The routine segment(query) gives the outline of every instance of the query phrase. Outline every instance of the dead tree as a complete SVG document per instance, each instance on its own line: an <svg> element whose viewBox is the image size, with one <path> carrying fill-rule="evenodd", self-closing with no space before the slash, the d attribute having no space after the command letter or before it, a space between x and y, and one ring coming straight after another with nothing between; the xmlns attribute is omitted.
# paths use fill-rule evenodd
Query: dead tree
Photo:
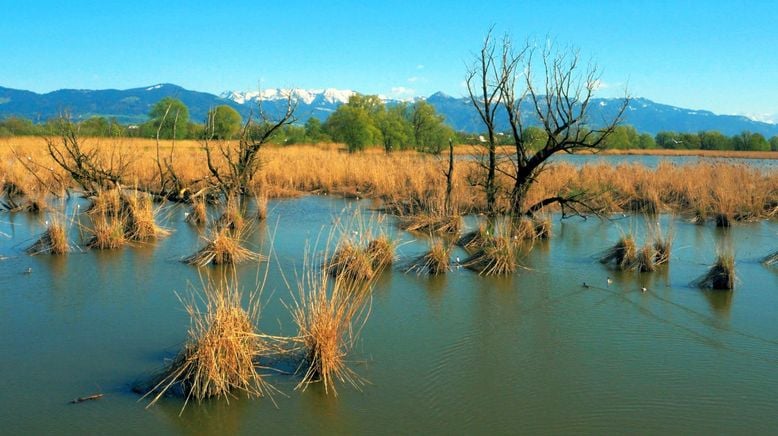
<svg viewBox="0 0 778 436"><path fill-rule="evenodd" d="M100 153L97 148L85 149L78 134L78 127L66 116L62 116L58 122L59 130L59 137L45 137L48 152L55 163L69 174L85 193L92 194L104 189L108 189L121 186L121 181L130 163L121 153L117 154L113 148L107 157Z"/></svg>
<svg viewBox="0 0 778 436"><path fill-rule="evenodd" d="M515 148L510 156L508 170L498 166L497 170L513 181L509 199L511 215L518 217L524 215L531 216L551 204L559 204L563 211L579 215L590 212L596 212L589 202L586 192L560 193L531 205L526 204L527 192L547 166L549 158L560 152L573 153L585 150L598 151L604 147L606 139L621 121L629 102L627 96L619 102L614 116L609 119L591 120L589 116L590 103L599 82L599 73L595 65L581 66L579 53L574 50L556 50L553 44L546 44L539 52L529 41L517 51L513 48L510 38L506 36L502 42L499 58L495 56L496 49L486 44L490 49L481 51L481 64L486 71L481 71L481 77L491 82L483 89L497 89L497 102L505 112ZM538 149L532 149L524 134L525 124L533 120L545 132L546 140ZM537 80L534 74L540 70Z"/></svg>
<svg viewBox="0 0 778 436"><path fill-rule="evenodd" d="M496 64L495 54L496 48L493 42L490 30L487 34L479 55L473 66L467 70L466 83L471 103L476 109L487 131L487 135L485 147L488 158L487 162L479 161L486 170L487 174L483 185L486 196L486 202L487 212L491 215L496 214L496 205L497 187L495 178L497 165L495 136L496 130L495 122L496 112L501 100L502 93L499 84L498 68Z"/></svg>
<svg viewBox="0 0 778 436"><path fill-rule="evenodd" d="M209 114L203 146L206 153L208 169L212 178L210 182L211 187L222 194L226 198L234 198L239 199L248 193L250 183L260 167L260 158L259 153L263 144L267 143L280 128L295 121L294 112L297 106L291 91L287 97L285 111L278 119L271 119L262 109L261 100L258 104L258 115L257 119L250 113L241 130L237 145L230 141L215 140L213 113ZM222 162L216 162L217 155Z"/></svg>

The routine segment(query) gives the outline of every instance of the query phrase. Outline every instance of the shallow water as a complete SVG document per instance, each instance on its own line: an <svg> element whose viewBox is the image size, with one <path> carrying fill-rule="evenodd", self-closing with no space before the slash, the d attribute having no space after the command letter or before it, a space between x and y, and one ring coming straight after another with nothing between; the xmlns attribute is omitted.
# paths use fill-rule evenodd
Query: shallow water
<svg viewBox="0 0 778 436"><path fill-rule="evenodd" d="M538 245L523 261L524 269L509 278L485 278L461 268L436 279L403 273L399 266L381 276L373 292L372 311L353 356L352 368L369 382L361 391L338 384L339 397L326 396L320 386L294 392L298 377L271 375L271 382L288 395L267 399L237 399L189 405L179 417L182 400L168 397L150 408L129 388L176 354L185 338L189 320L176 295L215 271L184 265L178 260L196 250L201 241L196 228L184 223L185 208L171 207L161 211L161 219L173 234L153 244L112 251L75 252L64 257L26 256L23 250L43 228L45 219L23 214L0 214L0 372L0 426L6 434L85 433L366 433L667 433L765 433L777 429L778 383L778 269L761 266L759 258L778 248L776 223L739 224L728 232L662 217L663 225L671 225L676 236L670 266L655 273L617 273L596 262L597 256L628 230L643 238L645 225L639 217L615 221L554 219L552 240ZM354 208L355 202L324 197L271 201L268 223L258 225L248 244L267 253L273 240L273 256L262 296L265 305L259 327L266 333L294 335L295 331L283 303L291 298L280 269L290 281L302 262L306 242L326 237L328 225ZM716 244L729 240L735 247L739 280L735 292L704 292L688 285L714 261ZM373 218L373 223L390 229L403 242L398 250L399 263L423 252L429 240L394 230L391 220ZM266 265L245 264L237 268L244 288L251 289ZM71 406L69 400L96 392L107 394L101 399ZM70 237L77 240L77 226Z"/></svg>

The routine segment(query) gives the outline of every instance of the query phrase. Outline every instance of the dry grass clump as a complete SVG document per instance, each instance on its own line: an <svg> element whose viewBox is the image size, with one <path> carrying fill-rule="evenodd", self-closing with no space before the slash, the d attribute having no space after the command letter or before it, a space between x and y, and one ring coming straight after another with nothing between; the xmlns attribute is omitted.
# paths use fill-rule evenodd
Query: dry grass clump
<svg viewBox="0 0 778 436"><path fill-rule="evenodd" d="M398 225L403 230L411 232L418 232L430 234L455 234L459 233L461 226L461 217L457 215L449 215L433 213L425 213L421 212L411 215L398 217Z"/></svg>
<svg viewBox="0 0 778 436"><path fill-rule="evenodd" d="M413 260L406 271L411 272L415 271L419 274L425 273L431 275L437 275L447 273L450 269L450 246L448 246L441 240L437 240L432 243L429 251Z"/></svg>
<svg viewBox="0 0 778 436"><path fill-rule="evenodd" d="M101 215L105 216L118 214L122 208L122 195L119 189L106 190L98 191L94 196L90 197L91 204L86 212L91 216Z"/></svg>
<svg viewBox="0 0 778 436"><path fill-rule="evenodd" d="M672 232L667 232L664 236L660 232L656 232L653 237L653 248L655 252L655 264L660 265L669 263L672 248L673 240Z"/></svg>
<svg viewBox="0 0 778 436"><path fill-rule="evenodd" d="M463 261L462 265L467 268L476 271L482 275L505 275L514 273L518 268L518 252L519 248L516 244L513 239L506 236L495 236L488 239L479 250Z"/></svg>
<svg viewBox="0 0 778 436"><path fill-rule="evenodd" d="M92 234L91 238L87 241L86 246L90 248L99 249L115 249L120 247L127 243L125 236L124 225L123 220L118 216L110 217L104 214L100 214L92 217L92 227L90 230Z"/></svg>
<svg viewBox="0 0 778 436"><path fill-rule="evenodd" d="M482 224L475 230L467 233L460 237L456 242L456 244L464 248L471 253L480 250L487 242L491 237L486 225Z"/></svg>
<svg viewBox="0 0 778 436"><path fill-rule="evenodd" d="M612 264L622 270L627 270L632 268L632 266L636 264L638 251L634 238L630 233L621 237L617 243L603 254L600 259L600 262L604 264Z"/></svg>
<svg viewBox="0 0 778 436"><path fill-rule="evenodd" d="M192 202L192 210L186 216L186 222L195 225L201 225L206 223L207 219L207 211L205 201L201 199L197 199Z"/></svg>
<svg viewBox="0 0 778 436"><path fill-rule="evenodd" d="M184 409L191 398L198 402L211 397L235 398L237 392L256 398L277 392L257 371L254 359L271 351L273 347L257 331L260 305L256 295L252 295L246 309L241 304L241 293L234 284L217 288L209 284L199 298L201 304L193 297L191 301L184 304L190 319L188 339L181 351L151 383L152 387L144 396L154 395L149 406L156 402L167 393L176 393L185 397ZM201 310L202 301L205 307Z"/></svg>
<svg viewBox="0 0 778 436"><path fill-rule="evenodd" d="M267 259L265 257L242 246L243 238L241 232L235 232L227 228L221 228L213 231L210 237L206 237L206 242L204 246L195 253L183 259L182 261L189 264L201 267L209 264L220 265L230 265L252 260L262 261Z"/></svg>
<svg viewBox="0 0 778 436"><path fill-rule="evenodd" d="M170 232L158 226L155 220L156 212L153 205L151 197L139 194L121 195L121 213L123 217L125 236L129 241L146 241L167 235Z"/></svg>
<svg viewBox="0 0 778 436"><path fill-rule="evenodd" d="M552 226L550 217L538 218L533 218L521 217L523 218L511 220L512 234L514 238L529 241L533 241L539 239L547 239L551 237L551 228Z"/></svg>
<svg viewBox="0 0 778 436"><path fill-rule="evenodd" d="M694 281L692 285L702 288L718 290L733 290L735 283L735 267L734 254L731 249L719 252L716 261L706 274Z"/></svg>
<svg viewBox="0 0 778 436"><path fill-rule="evenodd" d="M256 216L259 221L263 221L267 218L268 212L268 197L267 193L262 189L259 194L255 196L256 210Z"/></svg>
<svg viewBox="0 0 778 436"><path fill-rule="evenodd" d="M52 220L45 231L31 246L26 249L26 252L31 255L46 254L54 254L58 255L65 254L71 250L69 246L65 228L58 220Z"/></svg>
<svg viewBox="0 0 778 436"><path fill-rule="evenodd" d="M371 259L373 268L376 272L380 272L386 268L391 266L394 261L395 243L386 235L380 235L379 237L370 241L365 250L368 255Z"/></svg>
<svg viewBox="0 0 778 436"><path fill-rule="evenodd" d="M242 214L238 200L233 198L229 198L226 203L224 211L215 224L217 228L225 228L238 231L242 230L245 224L243 214Z"/></svg>
<svg viewBox="0 0 778 436"><path fill-rule="evenodd" d="M353 282L368 282L376 276L376 272L373 261L373 257L366 249L362 249L353 241L346 240L341 242L329 261L326 265L326 269L332 277Z"/></svg>
<svg viewBox="0 0 778 436"><path fill-rule="evenodd" d="M657 260L657 252L652 245L645 245L637 251L636 255L632 263L627 268L633 271L644 272L651 272L656 271L657 267L656 258Z"/></svg>
<svg viewBox="0 0 778 436"><path fill-rule="evenodd" d="M335 381L348 383L358 389L365 383L347 364L346 358L352 349L369 314L370 298L369 286L364 286L341 275L333 278L327 270L316 268L311 261L306 261L306 270L298 283L298 294L291 309L293 318L299 329L299 336L302 340L306 351L303 376L296 388L304 390L310 383L323 382L326 394L330 392L337 396Z"/></svg>

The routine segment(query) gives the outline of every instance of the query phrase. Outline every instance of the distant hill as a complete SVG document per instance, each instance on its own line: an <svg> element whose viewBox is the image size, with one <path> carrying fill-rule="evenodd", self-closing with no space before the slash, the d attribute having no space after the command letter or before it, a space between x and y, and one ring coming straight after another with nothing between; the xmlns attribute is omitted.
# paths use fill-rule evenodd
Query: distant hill
<svg viewBox="0 0 778 436"><path fill-rule="evenodd" d="M303 123L311 116L324 120L352 95L355 91L334 89L302 90L266 89L261 92L228 91L218 95L188 90L173 84L159 84L147 87L124 90L60 90L44 94L0 87L0 118L20 116L40 122L67 112L76 119L85 119L96 115L115 118L125 124L140 123L146 120L150 108L163 97L171 96L179 99L189 107L191 121L203 122L209 109L218 105L227 104L245 115L256 108L256 101L261 98L263 110L272 116L284 111L286 97L291 93L298 104L296 114L298 122ZM778 125L755 121L744 116L718 115L708 111L687 109L662 104L643 98L632 99L625 115L625 124L633 125L638 131L654 134L660 131L696 132L704 130L718 130L728 136L745 131L759 132L767 137L778 135ZM426 98L454 129L474 133L483 129L477 114L466 97L454 97L438 92ZM619 104L619 99L593 99L590 108L590 122L595 125L601 120L611 118ZM498 129L508 129L504 118L498 118ZM396 100L384 99L389 105ZM527 122L531 124L534 120L529 116Z"/></svg>

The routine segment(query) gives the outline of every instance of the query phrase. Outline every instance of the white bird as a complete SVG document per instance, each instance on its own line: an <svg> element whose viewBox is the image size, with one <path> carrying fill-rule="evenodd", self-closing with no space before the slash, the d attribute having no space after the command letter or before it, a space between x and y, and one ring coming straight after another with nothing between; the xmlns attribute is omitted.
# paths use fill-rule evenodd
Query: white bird
<svg viewBox="0 0 778 436"><path fill-rule="evenodd" d="M608 276L607 281L608 286L610 286L613 282L613 280L609 277Z"/></svg>
<svg viewBox="0 0 778 436"><path fill-rule="evenodd" d="M25 271L24 273L27 274L31 274L32 272L32 268L30 267L28 267Z"/></svg>
<svg viewBox="0 0 778 436"><path fill-rule="evenodd" d="M647 293L647 289L646 287L642 287L641 290L641 292L645 293L646 291Z"/></svg>

